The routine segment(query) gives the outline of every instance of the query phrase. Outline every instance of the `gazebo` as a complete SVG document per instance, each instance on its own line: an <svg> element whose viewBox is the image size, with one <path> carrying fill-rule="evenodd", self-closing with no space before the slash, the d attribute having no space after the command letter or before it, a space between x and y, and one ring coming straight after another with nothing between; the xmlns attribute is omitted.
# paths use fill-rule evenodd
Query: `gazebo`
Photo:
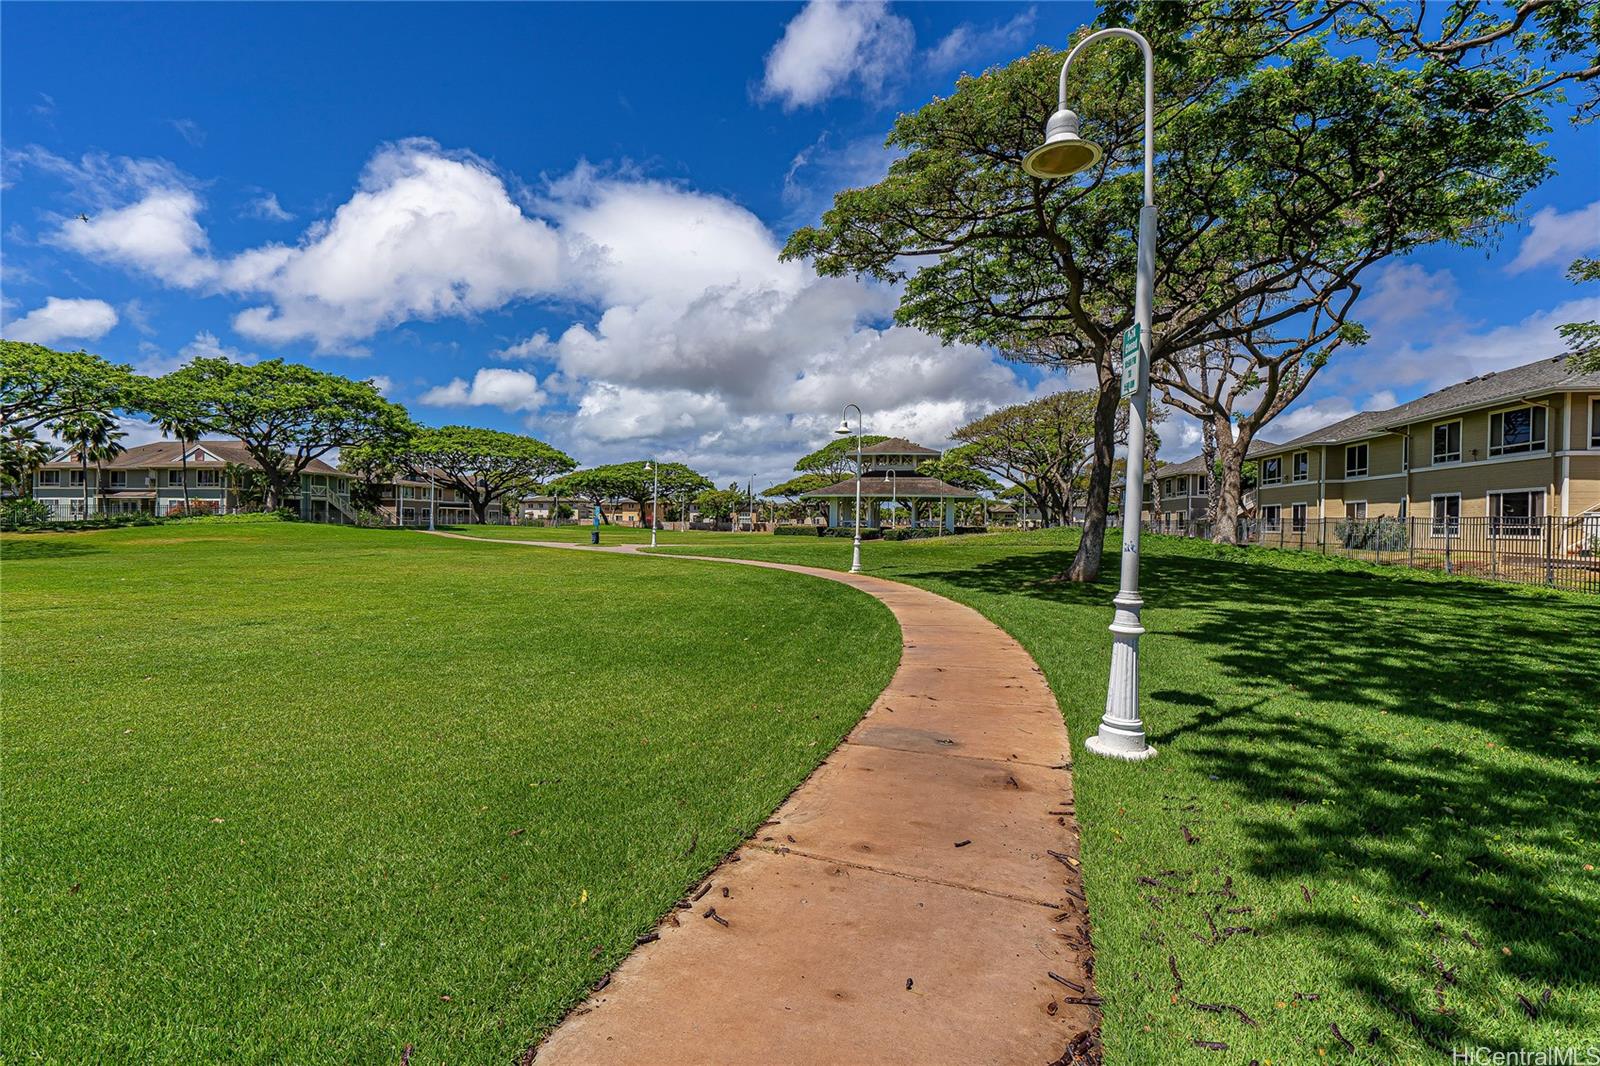
<svg viewBox="0 0 1600 1066"><path fill-rule="evenodd" d="M918 475L917 470L925 462L938 458L940 453L900 438L891 438L861 449L862 467L860 489L863 528L882 529L881 507L886 503L905 504L909 508L911 528L918 528L919 511L928 510L936 526L941 519L945 532L955 532L956 506L959 502L979 500L979 496L970 490L956 487L936 478ZM828 505L828 526L836 528L848 528L854 525L853 509L856 496L856 479L852 477L827 487L803 494L804 499L826 500Z"/></svg>

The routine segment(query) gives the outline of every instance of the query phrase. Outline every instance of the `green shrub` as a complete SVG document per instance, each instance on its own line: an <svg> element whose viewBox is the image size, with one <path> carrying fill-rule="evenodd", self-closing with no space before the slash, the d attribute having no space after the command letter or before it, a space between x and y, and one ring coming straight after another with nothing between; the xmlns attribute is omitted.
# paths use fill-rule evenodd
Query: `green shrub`
<svg viewBox="0 0 1600 1066"><path fill-rule="evenodd" d="M819 527L820 535L832 537L854 538L854 527L847 526L838 528L828 527ZM866 540L883 539L883 530L864 527L860 531L861 539Z"/></svg>
<svg viewBox="0 0 1600 1066"><path fill-rule="evenodd" d="M51 515L50 507L42 502L34 499L20 498L5 501L0 507L0 530L14 530L38 527L50 521Z"/></svg>
<svg viewBox="0 0 1600 1066"><path fill-rule="evenodd" d="M780 525L773 528L774 535L787 535L820 536L825 527L809 525Z"/></svg>
<svg viewBox="0 0 1600 1066"><path fill-rule="evenodd" d="M883 531L883 539L890 541L900 541L929 538L940 535L941 529L935 526L920 526L913 528L908 527L900 528L894 528Z"/></svg>

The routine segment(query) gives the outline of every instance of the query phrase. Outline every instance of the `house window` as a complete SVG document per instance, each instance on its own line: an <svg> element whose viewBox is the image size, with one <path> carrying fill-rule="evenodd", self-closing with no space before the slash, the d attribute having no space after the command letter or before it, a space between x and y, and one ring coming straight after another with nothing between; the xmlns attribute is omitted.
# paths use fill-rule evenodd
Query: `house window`
<svg viewBox="0 0 1600 1066"><path fill-rule="evenodd" d="M1263 527L1266 532L1278 532L1281 528L1281 507L1277 505L1264 505L1262 509Z"/></svg>
<svg viewBox="0 0 1600 1066"><path fill-rule="evenodd" d="M1261 482L1265 485L1282 483L1281 457L1275 457L1263 460L1261 467Z"/></svg>
<svg viewBox="0 0 1600 1066"><path fill-rule="evenodd" d="M1544 407L1527 406L1490 414L1489 451L1490 456L1543 450L1546 442L1546 411Z"/></svg>
<svg viewBox="0 0 1600 1066"><path fill-rule="evenodd" d="M1589 441L1589 448L1600 449L1600 398L1591 399L1590 412Z"/></svg>
<svg viewBox="0 0 1600 1066"><path fill-rule="evenodd" d="M1309 477L1309 452L1296 452L1292 457L1292 480L1298 482L1306 481Z"/></svg>
<svg viewBox="0 0 1600 1066"><path fill-rule="evenodd" d="M1367 516L1367 505L1366 501L1352 501L1345 504L1345 516L1347 520L1365 520Z"/></svg>
<svg viewBox="0 0 1600 1066"><path fill-rule="evenodd" d="M60 486L61 483L60 470L42 470L38 472L38 485L43 486Z"/></svg>
<svg viewBox="0 0 1600 1066"><path fill-rule="evenodd" d="M1457 494L1438 494L1432 496L1431 534L1436 537L1445 536L1457 536L1460 532L1460 513L1461 495Z"/></svg>
<svg viewBox="0 0 1600 1066"><path fill-rule="evenodd" d="M183 484L183 473L181 469L176 470L167 470L167 485L170 487L181 487Z"/></svg>
<svg viewBox="0 0 1600 1066"><path fill-rule="evenodd" d="M1544 492L1540 490L1519 490L1489 494L1490 530L1492 536L1532 536L1541 532L1544 512Z"/></svg>
<svg viewBox="0 0 1600 1066"><path fill-rule="evenodd" d="M1196 495L1203 497L1208 494L1208 487L1206 477L1202 476L1197 479L1197 488Z"/></svg>
<svg viewBox="0 0 1600 1066"><path fill-rule="evenodd" d="M69 472L69 485L75 487L81 487L85 484L86 476L85 471L80 469L76 469Z"/></svg>
<svg viewBox="0 0 1600 1066"><path fill-rule="evenodd" d="M107 474L107 486L111 488L121 489L127 487L127 476L125 471L109 471Z"/></svg>
<svg viewBox="0 0 1600 1066"><path fill-rule="evenodd" d="M1461 437L1462 423L1458 420L1450 422L1437 424L1433 427L1433 442L1432 463L1437 464L1461 461Z"/></svg>
<svg viewBox="0 0 1600 1066"><path fill-rule="evenodd" d="M1291 528L1294 533L1304 533L1307 527L1308 505L1304 503L1292 504L1291 517Z"/></svg>
<svg viewBox="0 0 1600 1066"><path fill-rule="evenodd" d="M1367 475L1369 470L1369 456L1368 445L1364 443L1356 445L1348 446L1346 450L1345 473L1346 477L1363 477Z"/></svg>
<svg viewBox="0 0 1600 1066"><path fill-rule="evenodd" d="M216 487L220 484L219 471L213 470L198 470L196 473L196 484L200 487Z"/></svg>

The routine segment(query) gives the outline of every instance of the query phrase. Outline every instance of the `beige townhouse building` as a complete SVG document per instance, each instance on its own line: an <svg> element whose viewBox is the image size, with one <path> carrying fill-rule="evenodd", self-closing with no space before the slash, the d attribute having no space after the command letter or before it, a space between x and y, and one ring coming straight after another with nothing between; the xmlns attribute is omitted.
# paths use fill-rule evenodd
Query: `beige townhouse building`
<svg viewBox="0 0 1600 1066"><path fill-rule="evenodd" d="M1366 411L1280 444L1252 447L1249 457L1259 466L1259 521L1264 531L1298 534L1336 520L1409 519L1414 538L1441 539L1477 533L1496 539L1546 537L1553 539L1552 552L1570 556L1594 550L1589 541L1600 528L1600 374L1574 372L1563 355L1472 378L1386 411Z"/></svg>
<svg viewBox="0 0 1600 1066"><path fill-rule="evenodd" d="M160 441L128 448L112 459L84 464L74 449L34 470L31 495L49 508L54 520L80 520L98 514L144 513L161 516L182 512L185 501L194 513L228 514L254 506L244 493L243 471L260 471L260 465L239 440L219 439L184 442ZM349 500L353 477L313 458L299 476L298 495L283 502L285 506L297 510L303 520L336 523L354 522L356 513Z"/></svg>

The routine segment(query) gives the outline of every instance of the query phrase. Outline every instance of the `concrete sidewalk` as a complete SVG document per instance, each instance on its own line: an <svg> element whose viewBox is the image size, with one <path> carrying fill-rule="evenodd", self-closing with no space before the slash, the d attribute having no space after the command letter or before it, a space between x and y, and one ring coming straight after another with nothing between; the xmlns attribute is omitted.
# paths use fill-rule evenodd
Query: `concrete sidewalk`
<svg viewBox="0 0 1600 1066"><path fill-rule="evenodd" d="M898 671L860 724L757 833L691 892L636 951L529 1056L540 1066L697 1063L1046 1064L1099 1061L1098 1021L1087 913L1079 877L1068 737L1057 705L1036 665L1017 642L977 612L919 588L872 577L792 565L755 563L849 584L885 602L900 622L905 647Z"/></svg>

